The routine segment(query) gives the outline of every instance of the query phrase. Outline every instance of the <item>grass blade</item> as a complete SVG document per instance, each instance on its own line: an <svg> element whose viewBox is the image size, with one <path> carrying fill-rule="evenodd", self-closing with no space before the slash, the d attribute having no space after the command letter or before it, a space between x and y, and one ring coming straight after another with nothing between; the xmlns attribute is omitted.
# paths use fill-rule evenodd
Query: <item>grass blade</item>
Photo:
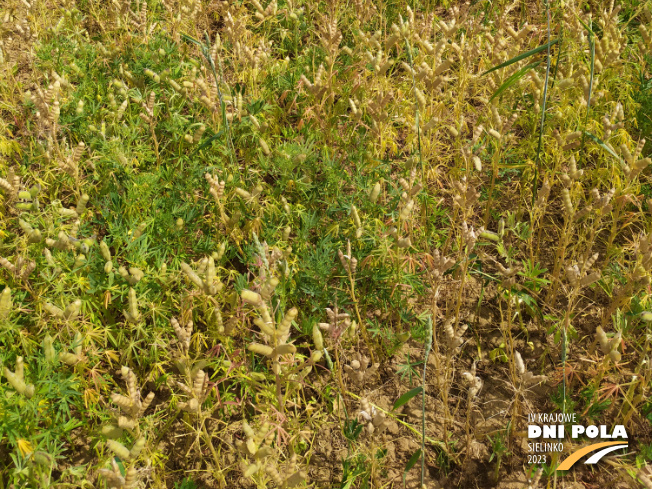
<svg viewBox="0 0 652 489"><path fill-rule="evenodd" d="M591 133L587 131L583 131L583 133L599 145L618 160L618 161L622 161L622 158L616 153L615 153L613 149L600 139Z"/></svg>
<svg viewBox="0 0 652 489"><path fill-rule="evenodd" d="M588 26L580 20L580 21L589 33L588 39L591 59L590 60L590 76L588 96L587 105L587 109L584 124L585 129L588 123L588 119L590 114L591 101L594 78L595 56L595 47L594 34L591 28L592 24ZM580 155L580 164L584 153L584 147L587 133L584 131L581 144Z"/></svg>
<svg viewBox="0 0 652 489"><path fill-rule="evenodd" d="M405 485L406 478L409 471L415 466L417 462L421 457L422 453L422 448L418 448L412 455L408 461L405 468L403 476L403 482Z"/></svg>
<svg viewBox="0 0 652 489"><path fill-rule="evenodd" d="M532 69L539 65L542 61L538 61L521 68L509 77L496 91L489 100L490 101L501 94L506 90L512 86L519 80L528 72Z"/></svg>
<svg viewBox="0 0 652 489"><path fill-rule="evenodd" d="M484 72L481 76L483 76L489 73L505 67L529 57L539 53L540 52L548 49L559 42L559 38L549 42L532 50L526 52L516 56Z"/></svg>
<svg viewBox="0 0 652 489"><path fill-rule="evenodd" d="M541 116L538 141L537 150L535 161L534 177L532 199L533 205L538 185L538 179L540 158L545 120L547 96L548 87L551 63L550 56L551 56L550 49L553 43L550 41L551 31L551 25L549 0L544 0L546 8L547 26L547 33L548 43L544 46L547 50L546 65L546 72L543 96L543 103L541 109ZM553 42L558 42L558 39Z"/></svg>
<svg viewBox="0 0 652 489"><path fill-rule="evenodd" d="M181 34L181 38L186 41L189 42L191 42L197 45L198 46L202 47L202 44L197 40L190 36L186 34Z"/></svg>
<svg viewBox="0 0 652 489"><path fill-rule="evenodd" d="M423 387L419 386L411 390L399 397L393 406L392 410L395 410L404 405L414 397L419 394L423 391Z"/></svg>

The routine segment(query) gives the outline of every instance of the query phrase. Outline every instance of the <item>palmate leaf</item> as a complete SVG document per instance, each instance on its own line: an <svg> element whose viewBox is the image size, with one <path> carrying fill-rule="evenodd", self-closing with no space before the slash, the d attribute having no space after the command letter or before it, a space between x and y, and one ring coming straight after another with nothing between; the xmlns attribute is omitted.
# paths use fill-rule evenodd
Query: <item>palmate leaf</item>
<svg viewBox="0 0 652 489"><path fill-rule="evenodd" d="M532 69L539 65L541 62L541 60L523 67L518 70L507 79L496 91L489 100L492 101L496 97L512 86L519 80L528 72Z"/></svg>
<svg viewBox="0 0 652 489"><path fill-rule="evenodd" d="M483 76L487 74L515 63L529 57L539 53L540 52L546 50L559 42L559 38L549 42L532 50L526 52L516 56L484 72L481 76Z"/></svg>

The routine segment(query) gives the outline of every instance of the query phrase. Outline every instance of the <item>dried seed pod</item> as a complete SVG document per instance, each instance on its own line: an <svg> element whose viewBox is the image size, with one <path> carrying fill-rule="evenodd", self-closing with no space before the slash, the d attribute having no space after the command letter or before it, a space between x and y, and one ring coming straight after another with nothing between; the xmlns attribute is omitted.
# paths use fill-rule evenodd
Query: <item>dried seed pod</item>
<svg viewBox="0 0 652 489"><path fill-rule="evenodd" d="M574 211L570 196L570 192L567 188L563 188L565 189L562 189L562 200L563 200L566 217L567 219L571 219L574 215Z"/></svg>

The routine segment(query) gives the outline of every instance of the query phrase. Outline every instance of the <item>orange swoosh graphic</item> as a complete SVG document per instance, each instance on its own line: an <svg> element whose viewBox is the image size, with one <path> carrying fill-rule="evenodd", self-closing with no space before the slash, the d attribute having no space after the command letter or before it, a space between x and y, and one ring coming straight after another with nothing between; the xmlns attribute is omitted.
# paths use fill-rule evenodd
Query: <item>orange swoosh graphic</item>
<svg viewBox="0 0 652 489"><path fill-rule="evenodd" d="M556 469L557 471L564 470L568 470L581 458L589 453L598 449L610 446L621 444L625 444L626 442L621 440L621 441L608 442L604 442L590 445L583 448L575 452L566 458Z"/></svg>

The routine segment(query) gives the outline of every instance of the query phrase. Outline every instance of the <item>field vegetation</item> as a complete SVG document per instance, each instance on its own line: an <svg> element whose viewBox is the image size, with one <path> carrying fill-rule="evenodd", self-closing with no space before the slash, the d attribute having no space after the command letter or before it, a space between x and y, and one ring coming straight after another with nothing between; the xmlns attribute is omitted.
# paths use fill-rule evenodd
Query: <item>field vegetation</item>
<svg viewBox="0 0 652 489"><path fill-rule="evenodd" d="M0 13L0 488L477 488L652 488L652 182L650 178L652 117L652 3L640 1L367 0L3 0ZM588 440L565 440L563 453L546 453L546 462L528 460L527 414L574 412L583 423L626 426L630 446L591 466L580 463L569 472L555 472L560 461Z"/></svg>

